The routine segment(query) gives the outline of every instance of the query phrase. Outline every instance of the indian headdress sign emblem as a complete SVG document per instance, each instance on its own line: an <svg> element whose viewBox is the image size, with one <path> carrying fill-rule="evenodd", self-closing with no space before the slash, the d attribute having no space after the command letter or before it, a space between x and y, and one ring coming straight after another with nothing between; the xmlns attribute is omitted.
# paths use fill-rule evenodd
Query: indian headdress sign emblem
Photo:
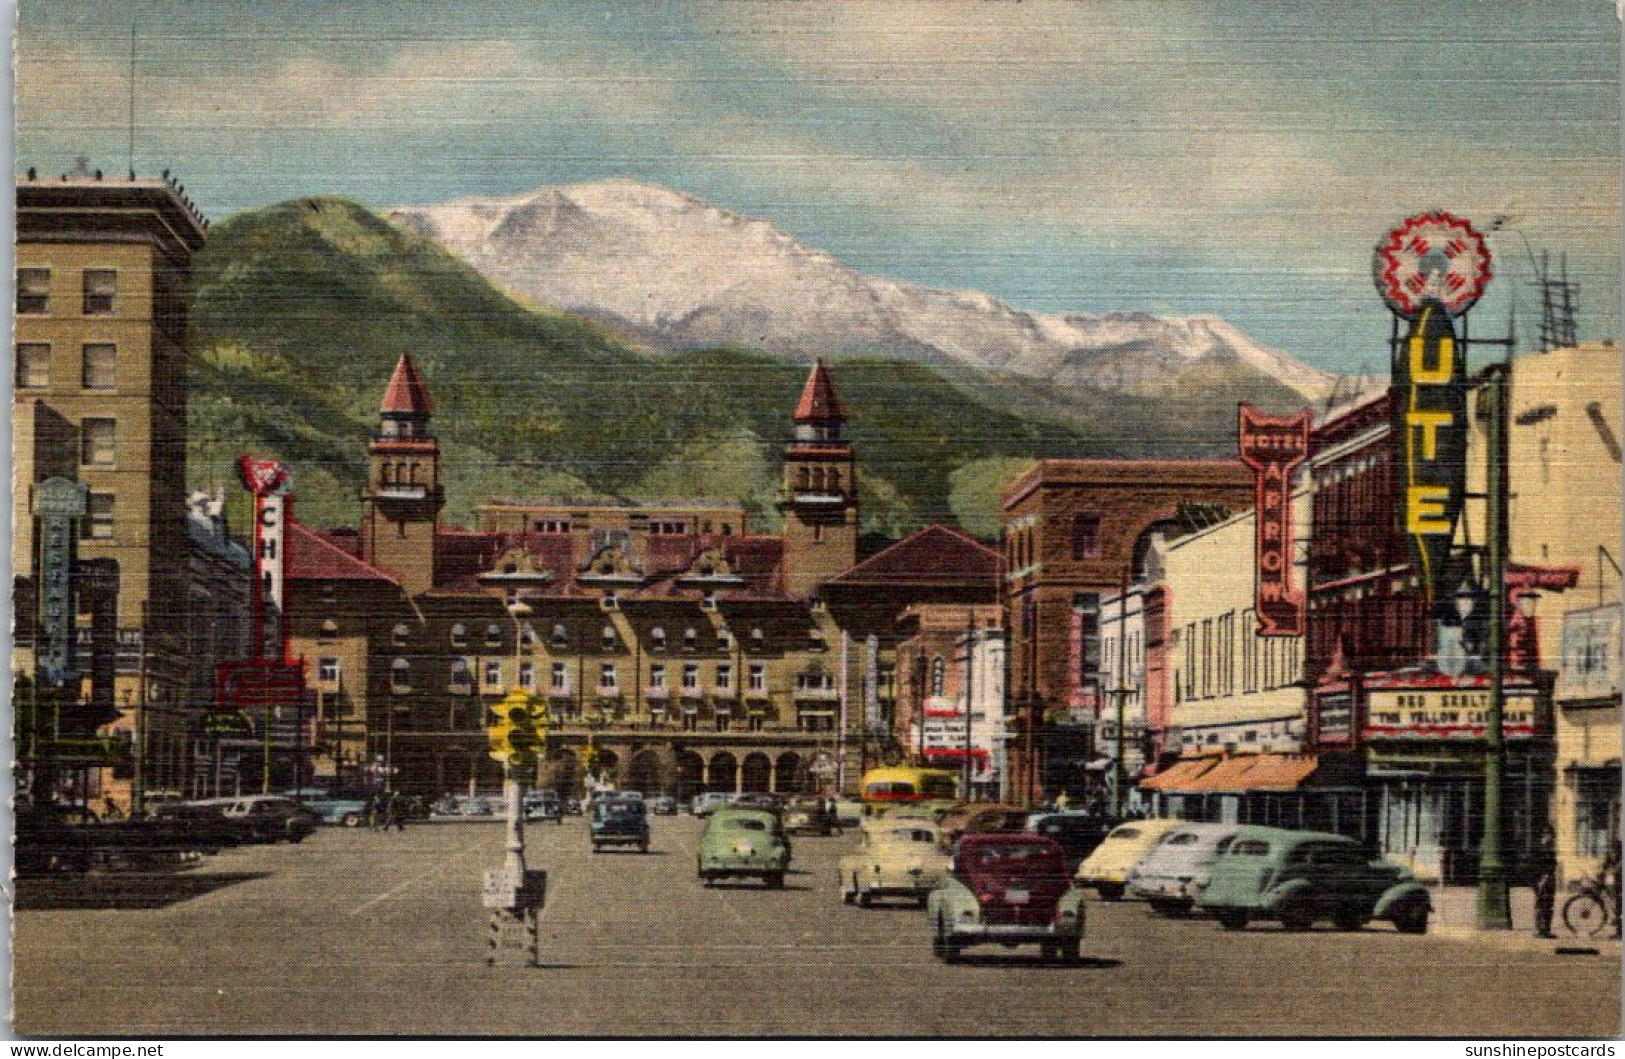
<svg viewBox="0 0 1625 1059"><path fill-rule="evenodd" d="M1291 485L1292 469L1308 456L1311 415L1308 409L1288 418L1268 416L1242 403L1239 412L1239 455L1255 476L1256 548L1256 611L1259 636L1296 636L1304 633L1304 598L1293 590L1294 546Z"/></svg>
<svg viewBox="0 0 1625 1059"><path fill-rule="evenodd" d="M1465 344L1457 336L1455 322L1479 300L1492 275L1490 256L1483 237L1465 221L1437 209L1409 218L1386 234L1374 253L1373 270L1377 289L1396 317L1409 323L1403 338L1396 333L1391 367L1395 432L1400 439L1399 530L1409 539L1424 591L1435 601L1447 593L1448 559L1466 495L1467 393Z"/></svg>

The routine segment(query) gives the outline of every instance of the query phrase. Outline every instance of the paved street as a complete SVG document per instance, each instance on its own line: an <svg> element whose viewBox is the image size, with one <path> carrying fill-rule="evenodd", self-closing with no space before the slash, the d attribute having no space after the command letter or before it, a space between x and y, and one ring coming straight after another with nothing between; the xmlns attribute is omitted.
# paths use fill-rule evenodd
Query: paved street
<svg viewBox="0 0 1625 1059"><path fill-rule="evenodd" d="M486 823L420 825L402 835L326 829L301 846L229 850L173 881L117 884L117 908L83 907L112 901L111 889L23 887L15 935L17 1029L27 1034L199 1034L810 1035L847 1034L992 1035L1614 1035L1619 1030L1619 962L1615 958L1520 952L1465 939L1401 936L1383 925L1352 936L1324 929L1302 936L1263 926L1232 936L1209 922L1155 920L1142 906L1090 904L1084 966L1050 967L1019 950L972 950L964 965L944 966L931 959L923 914L911 908L861 910L842 905L833 864L854 838L799 838L787 890L772 893L752 884L704 890L694 879L696 819L657 817L652 854L590 854L581 818L528 827L532 864L551 871L551 894L543 922L543 968L486 967L479 879L500 858L501 827Z"/></svg>

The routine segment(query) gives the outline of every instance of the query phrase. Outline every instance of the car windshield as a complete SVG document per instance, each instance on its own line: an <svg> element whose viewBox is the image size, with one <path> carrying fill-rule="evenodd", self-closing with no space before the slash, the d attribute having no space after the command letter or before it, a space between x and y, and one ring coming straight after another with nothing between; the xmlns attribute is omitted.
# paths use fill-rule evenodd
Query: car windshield
<svg viewBox="0 0 1625 1059"><path fill-rule="evenodd" d="M1135 828L1120 828L1113 831L1107 836L1108 840L1114 840L1131 839L1139 837L1140 831Z"/></svg>
<svg viewBox="0 0 1625 1059"><path fill-rule="evenodd" d="M756 818L735 818L724 821L727 826L733 829L751 831L764 832L768 830L766 822Z"/></svg>
<svg viewBox="0 0 1625 1059"><path fill-rule="evenodd" d="M598 811L601 816L630 816L637 815L642 807L636 803L620 802L609 802L598 805Z"/></svg>
<svg viewBox="0 0 1625 1059"><path fill-rule="evenodd" d="M1200 835L1189 832L1180 832L1172 835L1164 840L1164 844L1171 847L1178 846L1189 846L1197 844L1200 840Z"/></svg>
<svg viewBox="0 0 1625 1059"><path fill-rule="evenodd" d="M1252 856L1263 857L1269 854L1270 848L1268 843L1260 840L1252 839L1234 841L1229 849L1232 856Z"/></svg>
<svg viewBox="0 0 1625 1059"><path fill-rule="evenodd" d="M927 843L932 843L936 840L933 832L923 829L895 829L884 832L884 837L892 840Z"/></svg>

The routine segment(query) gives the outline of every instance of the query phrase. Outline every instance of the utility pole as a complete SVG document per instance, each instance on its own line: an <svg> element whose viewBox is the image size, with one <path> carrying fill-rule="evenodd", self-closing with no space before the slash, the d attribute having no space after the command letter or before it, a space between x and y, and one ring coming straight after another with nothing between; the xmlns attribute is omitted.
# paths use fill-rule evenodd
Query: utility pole
<svg viewBox="0 0 1625 1059"><path fill-rule="evenodd" d="M974 672L974 651L976 632L974 605L967 609L966 644L965 696L965 732L963 744L964 755L962 772L963 780L961 796L970 799L972 771L972 719Z"/></svg>
<svg viewBox="0 0 1625 1059"><path fill-rule="evenodd" d="M138 687L137 704L132 745L134 760L131 819L143 819L145 815L145 771L147 710L148 706L147 638L150 632L148 622L148 601L143 600L141 606L142 619L141 623L138 674Z"/></svg>
<svg viewBox="0 0 1625 1059"><path fill-rule="evenodd" d="M1119 595L1119 611L1117 685L1113 692L1115 711L1115 742L1113 798L1113 816L1120 820L1122 816L1127 773L1124 760L1124 749L1125 705L1129 690L1126 680L1126 661L1128 639L1126 621L1126 598L1130 581L1125 573Z"/></svg>
<svg viewBox="0 0 1625 1059"><path fill-rule="evenodd" d="M1504 720L1506 653L1506 575L1508 544L1508 448L1507 407L1511 362L1509 345L1505 361L1487 368L1483 392L1487 435L1486 497L1488 509L1486 523L1486 552L1489 595L1488 634L1489 715L1485 733L1484 828L1480 854L1477 917L1480 929L1508 930L1512 928L1506 864L1502 846L1502 784L1505 754L1503 724Z"/></svg>

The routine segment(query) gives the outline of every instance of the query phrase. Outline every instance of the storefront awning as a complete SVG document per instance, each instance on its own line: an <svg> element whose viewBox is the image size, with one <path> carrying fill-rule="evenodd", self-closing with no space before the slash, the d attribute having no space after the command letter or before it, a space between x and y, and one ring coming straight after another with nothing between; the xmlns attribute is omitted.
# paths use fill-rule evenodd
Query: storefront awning
<svg viewBox="0 0 1625 1059"><path fill-rule="evenodd" d="M1215 766L1221 759L1217 757L1179 760L1166 769L1142 781L1139 786L1143 789L1169 791L1187 790L1189 784Z"/></svg>

